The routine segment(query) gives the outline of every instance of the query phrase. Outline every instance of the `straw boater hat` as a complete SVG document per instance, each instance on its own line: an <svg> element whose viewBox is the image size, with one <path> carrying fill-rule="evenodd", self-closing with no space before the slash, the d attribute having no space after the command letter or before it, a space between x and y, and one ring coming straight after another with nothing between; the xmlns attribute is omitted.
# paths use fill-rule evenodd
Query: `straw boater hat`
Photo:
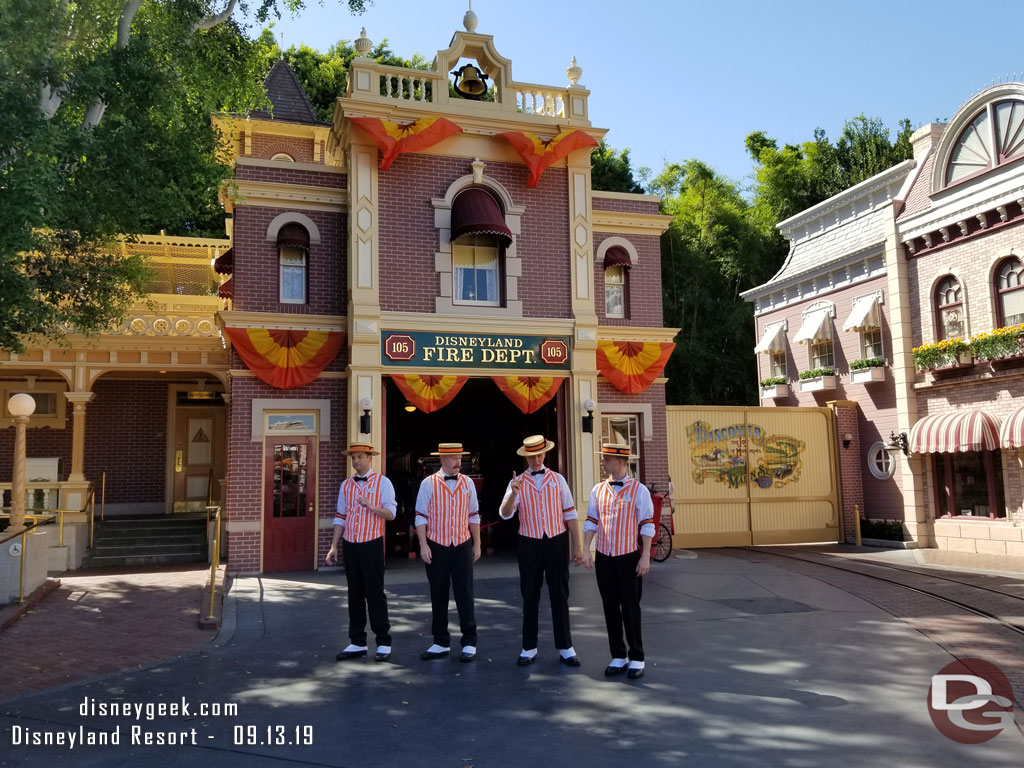
<svg viewBox="0 0 1024 768"><path fill-rule="evenodd" d="M355 443L350 445L347 449L342 451L342 454L348 456L354 453L365 453L369 455L379 455L379 452L374 449L373 445L366 443Z"/></svg>
<svg viewBox="0 0 1024 768"><path fill-rule="evenodd" d="M555 445L553 441L548 440L542 435L534 435L528 437L523 440L523 445L517 450L517 454L521 456L527 456L544 453L553 449Z"/></svg>
<svg viewBox="0 0 1024 768"><path fill-rule="evenodd" d="M635 458L639 456L632 454L630 445L622 443L604 443L600 452L600 456L614 456L626 459Z"/></svg>
<svg viewBox="0 0 1024 768"><path fill-rule="evenodd" d="M432 456L456 455L468 455L469 451L464 451L461 443L439 443L437 451L431 453Z"/></svg>

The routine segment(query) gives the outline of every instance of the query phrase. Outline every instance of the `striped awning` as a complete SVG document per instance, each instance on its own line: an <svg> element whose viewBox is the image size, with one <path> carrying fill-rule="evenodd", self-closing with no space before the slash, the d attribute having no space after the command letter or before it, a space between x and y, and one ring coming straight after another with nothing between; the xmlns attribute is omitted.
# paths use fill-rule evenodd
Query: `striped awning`
<svg viewBox="0 0 1024 768"><path fill-rule="evenodd" d="M949 453L997 450L999 446L1000 422L996 417L980 409L972 409L942 413L926 417L918 421L911 430L909 441L909 450L913 453Z"/></svg>
<svg viewBox="0 0 1024 768"><path fill-rule="evenodd" d="M760 340L754 349L755 354L760 353L773 353L785 351L785 323L775 323L767 326Z"/></svg>
<svg viewBox="0 0 1024 768"><path fill-rule="evenodd" d="M1024 406L1012 412L1003 423L1000 430L999 441L1000 447L1006 449L1017 449L1024 448Z"/></svg>
<svg viewBox="0 0 1024 768"><path fill-rule="evenodd" d="M855 300L850 315L843 326L843 332L857 332L869 329L875 329L880 327L880 318L877 294L868 296L860 297Z"/></svg>
<svg viewBox="0 0 1024 768"><path fill-rule="evenodd" d="M829 340L831 336L831 313L829 309L822 309L809 313L804 319L802 325L794 339L794 343L812 343Z"/></svg>

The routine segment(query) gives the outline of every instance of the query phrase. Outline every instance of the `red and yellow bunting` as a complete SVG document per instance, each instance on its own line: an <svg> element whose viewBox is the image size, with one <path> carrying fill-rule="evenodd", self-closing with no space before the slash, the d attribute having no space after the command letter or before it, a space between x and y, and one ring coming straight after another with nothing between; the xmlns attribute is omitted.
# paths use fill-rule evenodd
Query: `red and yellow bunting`
<svg viewBox="0 0 1024 768"><path fill-rule="evenodd" d="M281 389L291 389L311 383L337 355L345 338L345 333L332 331L277 330L242 328L225 328L224 332L247 367L258 377L273 387Z"/></svg>
<svg viewBox="0 0 1024 768"><path fill-rule="evenodd" d="M530 170L530 176L527 186L532 188L536 187L543 172L554 163L580 148L598 146L598 141L582 130L575 129L561 132L548 141L544 141L532 133L524 132L506 132L497 135L508 140Z"/></svg>
<svg viewBox="0 0 1024 768"><path fill-rule="evenodd" d="M642 393L662 372L675 346L673 342L635 342L599 340L597 352L597 367L600 373L621 391L630 394Z"/></svg>
<svg viewBox="0 0 1024 768"><path fill-rule="evenodd" d="M447 119L440 117L421 118L410 124L402 125L384 119L365 117L349 117L350 121L364 129L383 152L379 167L381 171L386 171L399 154L418 151L428 148L453 135L462 132L462 128Z"/></svg>
<svg viewBox="0 0 1024 768"><path fill-rule="evenodd" d="M426 413L430 413L436 411L450 403L465 384L469 377L465 376L447 376L408 374L393 374L392 378L407 399L420 410Z"/></svg>
<svg viewBox="0 0 1024 768"><path fill-rule="evenodd" d="M563 380L562 378L548 377L504 376L496 376L491 378L501 391L525 414L533 413L550 401L557 393Z"/></svg>

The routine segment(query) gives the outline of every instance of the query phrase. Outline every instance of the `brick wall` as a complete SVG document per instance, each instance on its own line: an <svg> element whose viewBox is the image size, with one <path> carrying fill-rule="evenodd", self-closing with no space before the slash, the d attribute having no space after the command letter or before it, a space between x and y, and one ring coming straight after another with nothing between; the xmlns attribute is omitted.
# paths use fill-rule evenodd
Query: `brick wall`
<svg viewBox="0 0 1024 768"><path fill-rule="evenodd" d="M265 238L270 222L284 211L277 208L249 207L239 205L234 212L234 236L233 309L241 311L277 312L295 314L343 315L346 311L347 251L344 215L329 212L306 210L301 212L313 220L320 232L321 242L312 244L308 260L307 289L307 304L283 304L279 302L279 266L277 244Z"/></svg>
<svg viewBox="0 0 1024 768"><path fill-rule="evenodd" d="M252 136L251 152L250 157L261 159L271 159L274 154L283 152L290 155L295 162L313 163L313 156L314 140L310 138L279 136L256 133ZM321 158L324 156L321 149Z"/></svg>
<svg viewBox="0 0 1024 768"><path fill-rule="evenodd" d="M347 382L342 379L319 379L305 387L289 390L274 389L255 377L235 377L231 382L228 458L227 518L233 522L246 521L262 522L263 512L261 508L263 489L264 439L252 440L251 427L252 400L258 398L285 399L328 399L331 406L331 439L318 442L316 471L318 484L317 519L333 518L338 488L346 473L346 458L340 453L346 447L347 417ZM260 532L234 532L229 533L229 569L233 572L257 572L260 567ZM318 562L322 563L329 547L332 531L318 529Z"/></svg>
<svg viewBox="0 0 1024 768"><path fill-rule="evenodd" d="M883 356L891 362L892 341L889 320L889 302L887 278L883 276L824 295L825 299L835 303L836 315L833 321L833 343L837 381L835 390L809 393L800 392L798 373L811 367L809 345L792 343L802 324L804 309L821 297L756 317L756 339L760 339L768 325L784 320L788 321L787 342L787 376L791 393L785 398L760 400L761 406L822 406L833 400L852 400L857 402L857 429L852 431L859 436L858 456L863 479L864 515L873 519L903 519L904 507L898 476L880 481L868 471L868 452L875 443L887 441L890 432L908 431L911 425L900 425L897 418L895 385L891 368L886 368L886 381L865 384L850 382L849 362L862 357L861 333L841 331L856 298L880 290L885 300L881 306ZM769 355L758 354L758 380L771 376Z"/></svg>
<svg viewBox="0 0 1024 768"><path fill-rule="evenodd" d="M66 425L64 429L56 429L49 427L34 428L30 426L26 429L26 456L33 458L60 457L60 481L67 480L70 471L72 448L72 429L73 407L71 403L67 403L66 416ZM10 483L13 466L14 437L15 429L11 427L0 429L0 483ZM20 383L25 384L23 379Z"/></svg>
<svg viewBox="0 0 1024 768"><path fill-rule="evenodd" d="M344 174L301 169L293 169L286 166L273 168L245 165L236 165L235 170L235 179L243 181L251 181L321 187L335 189L346 189L348 177Z"/></svg>
<svg viewBox="0 0 1024 768"><path fill-rule="evenodd" d="M598 232L595 236L594 288L595 309L601 325L616 326L636 326L659 327L663 326L660 236L633 235L625 238L637 249L637 263L628 270L626 285L628 295L627 304L627 318L605 318L604 262L596 258L597 249L606 238L619 236Z"/></svg>
<svg viewBox="0 0 1024 768"><path fill-rule="evenodd" d="M907 260L914 346L934 342L936 338L936 315L933 298L938 278L951 273L960 278L968 321L966 332L973 335L999 327L992 272L996 263L1013 252L1019 256L1024 245L1024 220L1020 224L1008 225L988 235L973 238L961 244L952 244L935 252Z"/></svg>
<svg viewBox="0 0 1024 768"><path fill-rule="evenodd" d="M160 381L101 379L92 386L96 397L86 408L86 447L84 472L87 479L98 484L102 472L106 470L106 500L108 504L165 502L166 496L168 385ZM68 431L70 435L71 423L69 418Z"/></svg>
<svg viewBox="0 0 1024 768"><path fill-rule="evenodd" d="M607 198L594 196L592 200L592 210L646 214L660 214L660 202L656 200L620 199Z"/></svg>
<svg viewBox="0 0 1024 768"><path fill-rule="evenodd" d="M602 413L633 413L625 409L617 409L617 404L650 404L652 413L652 433L648 435L644 431L643 421L641 416L641 481L648 486L655 485L657 490L663 493L667 492L669 476L666 415L665 406L665 384L653 384L645 391L636 395L629 395L618 390L604 379L599 377L597 397ZM600 424L595 418L595 438L600 441Z"/></svg>
<svg viewBox="0 0 1024 768"><path fill-rule="evenodd" d="M855 508L860 510L861 516L874 516L865 513L865 503L864 484L869 476L863 471L861 458L864 454L863 442L859 433L860 418L859 409L856 405L835 404L838 464L838 473L841 490L842 514L842 532L844 540L852 542L855 538ZM852 435L849 447L844 447L842 442L846 434Z"/></svg>
<svg viewBox="0 0 1024 768"><path fill-rule="evenodd" d="M443 197L453 181L471 172L467 159L425 155L407 154L399 157L387 172L379 176L380 276L380 298L382 311L435 313L435 299L440 293L434 259L440 245L430 198ZM517 241L517 253L522 262L523 274L518 283L524 317L571 317L570 258L567 175L566 168L550 168L543 175L537 189L527 189L527 168L520 164L492 162L487 164L485 174L502 184L516 204L525 208Z"/></svg>

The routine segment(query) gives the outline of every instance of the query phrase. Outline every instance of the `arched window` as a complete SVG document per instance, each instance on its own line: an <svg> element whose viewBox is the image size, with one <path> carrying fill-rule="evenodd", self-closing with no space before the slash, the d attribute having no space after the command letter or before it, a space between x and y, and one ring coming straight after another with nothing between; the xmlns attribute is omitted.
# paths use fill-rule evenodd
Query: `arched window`
<svg viewBox="0 0 1024 768"><path fill-rule="evenodd" d="M996 272L996 287L998 299L999 321L1000 326L1012 326L1024 323L1024 262L1018 257L1014 256L1006 259L1000 264Z"/></svg>
<svg viewBox="0 0 1024 768"><path fill-rule="evenodd" d="M937 320L937 340L964 338L964 311L962 295L962 288L959 281L951 275L942 279L936 288L935 299L935 313Z"/></svg>
<svg viewBox="0 0 1024 768"><path fill-rule="evenodd" d="M512 237L498 203L490 194L479 188L470 188L453 200L451 219L452 281L452 304L499 307L503 305L502 286L504 282L503 254Z"/></svg>
<svg viewBox="0 0 1024 768"><path fill-rule="evenodd" d="M1016 98L987 104L969 123L961 132L950 153L945 172L945 183L948 185L1006 162L1024 156L1024 102Z"/></svg>
<svg viewBox="0 0 1024 768"><path fill-rule="evenodd" d="M610 318L625 318L629 317L628 296L628 278L629 270L632 266L632 261L628 252L620 246L612 246L605 252L604 263L605 303L605 317Z"/></svg>
<svg viewBox="0 0 1024 768"><path fill-rule="evenodd" d="M296 223L289 223L282 226L278 234L277 242L279 257L279 294L281 303L296 304L307 304L307 296L309 247L309 234L304 227Z"/></svg>
<svg viewBox="0 0 1024 768"><path fill-rule="evenodd" d="M294 158L290 155L283 152L279 152L274 154L271 158L271 160L289 162L294 162Z"/></svg>

